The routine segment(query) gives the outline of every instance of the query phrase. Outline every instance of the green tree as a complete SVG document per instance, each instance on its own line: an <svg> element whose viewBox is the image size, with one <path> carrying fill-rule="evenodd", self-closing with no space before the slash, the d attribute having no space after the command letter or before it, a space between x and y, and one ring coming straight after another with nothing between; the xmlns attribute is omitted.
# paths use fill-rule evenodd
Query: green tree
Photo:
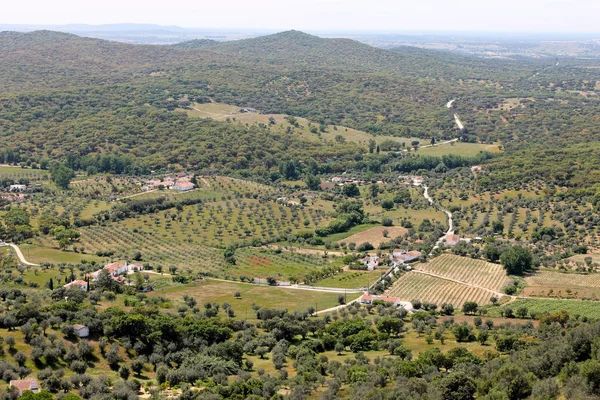
<svg viewBox="0 0 600 400"><path fill-rule="evenodd" d="M359 197L360 195L360 191L357 185L353 183L350 184L343 187L343 194L349 197Z"/></svg>
<svg viewBox="0 0 600 400"><path fill-rule="evenodd" d="M477 390L477 387L475 381L463 372L456 372L458 373L453 373L445 377L438 381L437 385L441 392L441 398L444 400L472 400Z"/></svg>
<svg viewBox="0 0 600 400"><path fill-rule="evenodd" d="M462 309L465 314L472 314L476 313L478 309L478 305L477 303L472 301L468 301L463 304L463 308Z"/></svg>
<svg viewBox="0 0 600 400"><path fill-rule="evenodd" d="M404 325L403 321L398 318L390 317L383 317L378 321L376 325L377 329L381 332L387 333L389 335L394 334L396 335L402 332L403 325Z"/></svg>
<svg viewBox="0 0 600 400"><path fill-rule="evenodd" d="M529 249L519 246L515 246L507 249L502 253L500 259L502 264L509 275L523 275L523 273L530 270L532 266L533 256Z"/></svg>
<svg viewBox="0 0 600 400"><path fill-rule="evenodd" d="M311 174L310 174L306 176L305 181L306 184L309 189L314 190L318 190L320 187L320 178Z"/></svg>
<svg viewBox="0 0 600 400"><path fill-rule="evenodd" d="M51 179L55 182L57 186L63 189L68 189L71 180L74 176L74 171L70 168L64 164L60 164L51 170Z"/></svg>

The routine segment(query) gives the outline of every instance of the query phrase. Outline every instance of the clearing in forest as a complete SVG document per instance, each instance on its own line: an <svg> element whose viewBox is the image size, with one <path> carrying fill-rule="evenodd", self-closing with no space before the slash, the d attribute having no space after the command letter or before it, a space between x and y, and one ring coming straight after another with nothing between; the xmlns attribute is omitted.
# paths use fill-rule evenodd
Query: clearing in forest
<svg viewBox="0 0 600 400"><path fill-rule="evenodd" d="M355 243L357 246L366 242L371 243L376 248L382 243L403 235L407 232L407 229L401 227L395 226L386 227L382 226L377 226L352 235L341 241L348 243ZM387 236L384 236L385 231L387 231Z"/></svg>

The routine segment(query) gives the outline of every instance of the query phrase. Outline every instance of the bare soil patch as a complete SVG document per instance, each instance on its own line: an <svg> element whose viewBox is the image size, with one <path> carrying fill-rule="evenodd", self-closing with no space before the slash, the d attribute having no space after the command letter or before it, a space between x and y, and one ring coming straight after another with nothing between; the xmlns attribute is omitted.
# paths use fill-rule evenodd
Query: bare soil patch
<svg viewBox="0 0 600 400"><path fill-rule="evenodd" d="M400 227L395 226L387 227L381 226L377 226L355 234L348 237L339 242L351 243L355 243L358 247L361 243L369 242L376 248L382 243L402 235L406 233L407 229ZM388 233L386 238L383 233L386 229Z"/></svg>

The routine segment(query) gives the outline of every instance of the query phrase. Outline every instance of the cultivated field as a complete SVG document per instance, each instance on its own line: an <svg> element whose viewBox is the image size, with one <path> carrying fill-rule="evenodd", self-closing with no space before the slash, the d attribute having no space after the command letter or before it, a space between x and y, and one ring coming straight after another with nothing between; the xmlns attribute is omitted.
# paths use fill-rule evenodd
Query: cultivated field
<svg viewBox="0 0 600 400"><path fill-rule="evenodd" d="M0 168L0 178L6 178L11 179L17 181L24 179L31 181L47 180L49 177L49 172L45 170L26 168L17 167L13 166L8 166L2 165Z"/></svg>
<svg viewBox="0 0 600 400"><path fill-rule="evenodd" d="M331 277L327 278L315 283L315 286L324 287L332 287L350 289L358 289L363 287L372 285L381 275L386 270L382 268L378 271L344 271Z"/></svg>
<svg viewBox="0 0 600 400"><path fill-rule="evenodd" d="M589 275L569 273L561 273L557 271L547 270L537 272L525 278L528 286L524 290L523 294L527 296L538 297L572 298L595 299L600 299L600 274L589 274Z"/></svg>
<svg viewBox="0 0 600 400"><path fill-rule="evenodd" d="M484 288L499 292L508 284L510 283L510 279L503 268L500 264L495 264L480 260L448 254L444 254L427 263L414 264L415 269L420 270L448 278L475 285Z"/></svg>
<svg viewBox="0 0 600 400"><path fill-rule="evenodd" d="M447 144L437 145L433 147L424 148L417 151L419 154L431 156L454 155L458 155L466 157L473 157L477 155L481 152L497 153L501 152L499 145L491 144L481 144L471 143L457 142L453 144Z"/></svg>
<svg viewBox="0 0 600 400"><path fill-rule="evenodd" d="M232 305L237 317L245 320L247 312L248 319L255 319L255 313L251 305L256 304L262 307L304 311L311 306L319 310L333 307L338 305L338 293L331 293L308 290L290 289L260 286L252 284L247 284L210 280L207 280L186 285L174 286L149 294L162 296L172 300L179 300L186 294L197 300L199 305L205 302L227 302ZM234 297L236 292L240 292L241 296L238 300ZM348 296L349 301L355 298Z"/></svg>
<svg viewBox="0 0 600 400"><path fill-rule="evenodd" d="M397 297L404 301L410 301L414 299L418 299L422 301L435 303L439 306L444 303L450 303L457 307L461 307L466 301L476 301L479 305L490 304L490 298L496 294L488 290L478 288L415 272L409 272L402 275L399 279L395 281L391 289L388 290L388 295Z"/></svg>
<svg viewBox="0 0 600 400"><path fill-rule="evenodd" d="M563 300L525 299L520 299L507 306L515 310L521 307L526 307L529 312L533 312L539 315L543 313L554 313L563 311L567 311L572 316L578 315L596 319L600 319L600 303L593 301L569 300Z"/></svg>
<svg viewBox="0 0 600 400"><path fill-rule="evenodd" d="M407 232L407 229L396 226L387 227L381 226L376 226L342 239L342 241L346 243L354 243L358 246L362 243L369 242L376 248L382 243L403 235ZM388 231L387 237L384 235L384 231Z"/></svg>

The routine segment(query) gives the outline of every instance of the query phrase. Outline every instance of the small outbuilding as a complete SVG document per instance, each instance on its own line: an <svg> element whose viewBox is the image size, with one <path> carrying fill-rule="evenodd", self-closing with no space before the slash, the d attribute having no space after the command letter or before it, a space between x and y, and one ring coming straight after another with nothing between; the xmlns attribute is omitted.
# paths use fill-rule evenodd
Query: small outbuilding
<svg viewBox="0 0 600 400"><path fill-rule="evenodd" d="M17 388L20 397L24 391L30 391L34 393L39 393L39 385L37 379L24 379L20 380L11 380L8 386Z"/></svg>
<svg viewBox="0 0 600 400"><path fill-rule="evenodd" d="M87 326L79 324L75 324L74 326L73 324L73 328L78 337L83 338L88 337L89 335L89 329Z"/></svg>

